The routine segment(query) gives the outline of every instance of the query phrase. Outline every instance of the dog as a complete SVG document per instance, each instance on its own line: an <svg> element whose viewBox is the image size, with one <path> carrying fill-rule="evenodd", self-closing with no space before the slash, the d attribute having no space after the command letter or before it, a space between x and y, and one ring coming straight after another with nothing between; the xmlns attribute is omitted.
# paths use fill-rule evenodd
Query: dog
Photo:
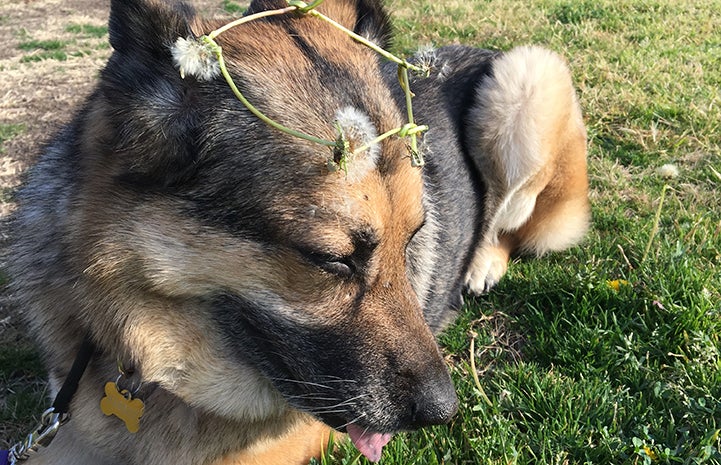
<svg viewBox="0 0 721 465"><path fill-rule="evenodd" d="M50 142L17 196L10 269L13 285L47 365L52 395L59 391L85 338L95 347L70 404L71 416L50 445L31 457L29 464L301 464L323 452L332 432L346 433L361 453L375 462L394 433L449 422L459 404L435 335L452 321L465 293L485 293L501 279L511 256L562 250L581 240L589 225L585 128L568 67L557 54L532 45L501 52L458 46L422 50L408 60L429 72L409 79L415 119L430 128L419 136L418 150L426 165L413 166L405 138L392 136L354 153L344 169L332 169L337 158L328 147L283 132L258 119L238 100L216 69L203 74L179 58L178 40L193 40L224 23L197 17L190 6L154 0L112 0L108 34L113 51L95 89L69 124ZM404 89L398 85L396 66L328 23L306 14L292 13L251 21L217 36L228 71L250 102L279 124L331 141L341 129L349 146L356 148L407 122ZM391 37L390 17L378 0L326 0L317 9L366 39L386 47ZM106 393L111 398L140 401L125 427L114 411L128 412L130 406L99 407ZM288 6L283 0L254 0L247 15Z"/></svg>

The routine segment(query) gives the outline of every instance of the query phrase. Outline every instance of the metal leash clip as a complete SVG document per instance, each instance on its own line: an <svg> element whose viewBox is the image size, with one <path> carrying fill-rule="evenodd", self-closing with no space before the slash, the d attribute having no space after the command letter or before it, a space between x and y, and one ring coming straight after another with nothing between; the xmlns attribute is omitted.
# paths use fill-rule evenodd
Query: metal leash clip
<svg viewBox="0 0 721 465"><path fill-rule="evenodd" d="M14 445L9 451L8 461L10 465L15 465L17 462L26 460L41 447L47 447L54 438L60 428L69 418L68 414L55 413L55 409L51 407L42 414L40 422L33 432L27 435L25 440Z"/></svg>

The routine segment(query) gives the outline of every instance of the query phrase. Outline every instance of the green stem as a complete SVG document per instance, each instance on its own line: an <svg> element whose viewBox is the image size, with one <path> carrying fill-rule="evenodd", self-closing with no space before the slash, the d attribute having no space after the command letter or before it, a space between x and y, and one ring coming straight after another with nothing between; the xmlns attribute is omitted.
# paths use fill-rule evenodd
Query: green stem
<svg viewBox="0 0 721 465"><path fill-rule="evenodd" d="M643 264L648 256L652 243L659 229L660 219L666 193L670 186L668 185L664 185L660 198L658 207L655 215L651 233L648 242L647 242L641 262Z"/></svg>
<svg viewBox="0 0 721 465"><path fill-rule="evenodd" d="M406 104L408 121L411 127L415 126L414 117L412 107L412 92L410 91L410 87L407 67L399 66L402 87L404 91ZM411 162L414 167L423 166L425 163L422 155L418 150L416 131L409 133L410 139Z"/></svg>
<svg viewBox="0 0 721 465"><path fill-rule="evenodd" d="M354 150L351 154L355 155L363 151L368 149L372 146L379 143L385 139L395 134L399 133L402 129L400 126L399 128L395 128L384 133L374 139L363 145Z"/></svg>
<svg viewBox="0 0 721 465"><path fill-rule="evenodd" d="M301 0L287 0L287 3L291 6L296 7L298 11L304 14L318 7L325 0L316 0L310 4L308 4Z"/></svg>
<svg viewBox="0 0 721 465"><path fill-rule="evenodd" d="M476 334L475 332L471 332L470 346L469 350L470 354L469 358L471 367L471 372L474 382L479 393L484 402L489 406L493 406L493 404L485 392L480 382L476 367L475 360L475 340Z"/></svg>
<svg viewBox="0 0 721 465"><path fill-rule="evenodd" d="M222 52L222 48L209 36L205 36L207 42L213 47L221 72L234 94L243 104L253 114L267 124L283 132L296 137L323 145L332 147L336 145L336 141L331 141L319 138L287 127L275 121L268 117L250 103L239 90L235 84L225 64Z"/></svg>
<svg viewBox="0 0 721 465"><path fill-rule="evenodd" d="M352 153L354 155L368 149L372 146L379 143L385 139L398 133L402 137L408 136L413 138L417 133L428 130L428 126L424 125L406 124L404 126L392 129L384 133L372 140L354 150Z"/></svg>
<svg viewBox="0 0 721 465"><path fill-rule="evenodd" d="M299 9L295 6L290 6L280 9L264 11L240 18L212 31L206 36L213 40L219 35L234 27L260 18L285 14Z"/></svg>
<svg viewBox="0 0 721 465"><path fill-rule="evenodd" d="M325 21L342 31L358 42L373 50L387 59L405 68L418 72L424 72L421 68L417 67L385 50L374 43L348 29L334 20L315 10L308 11L309 14Z"/></svg>
<svg viewBox="0 0 721 465"><path fill-rule="evenodd" d="M427 130L428 126L419 126L414 123L411 99L413 95L409 86L408 69L421 73L422 69L388 52L375 44L338 23L334 20L315 10L324 0L315 0L310 5L301 0L287 0L289 7L259 12L231 22L200 38L210 45L217 59L222 74L234 94L250 112L267 124L289 135L330 147L338 147L339 141L344 139L340 130L340 139L333 141L322 139L287 127L269 118L249 102L236 86L225 64L222 49L214 40L219 35L234 27L261 18L285 14L295 11L313 16L326 22L349 35L353 39L398 65L399 69L399 76L405 95L408 119L409 123L402 127L393 129L382 134L371 141L354 150L353 154L359 153L393 135L398 134L403 137L410 137L411 162L413 166L424 166L423 156L418 151L416 133Z"/></svg>

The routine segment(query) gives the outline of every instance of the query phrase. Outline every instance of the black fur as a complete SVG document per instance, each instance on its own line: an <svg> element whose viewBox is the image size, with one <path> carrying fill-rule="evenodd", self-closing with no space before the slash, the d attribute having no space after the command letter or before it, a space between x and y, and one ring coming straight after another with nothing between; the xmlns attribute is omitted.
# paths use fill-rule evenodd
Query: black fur
<svg viewBox="0 0 721 465"><path fill-rule="evenodd" d="M498 52L461 46L448 46L429 52L424 52L410 59L414 64L430 60L431 76L411 78L410 86L415 96L412 101L416 122L430 127L420 146L426 163L423 169L425 190L427 198L426 215L442 226L435 231L433 240L423 239L423 230L419 232L409 246L408 259L411 268L417 262L416 256L431 246L437 256L432 270L425 270L431 277L429 296L424 311L429 325L436 332L446 325L453 314L463 304L464 272L468 266L473 248L482 234L486 216L484 207L485 187L467 152L464 136L466 115L476 102L475 92L480 82L492 73L492 62L498 56ZM397 66L391 62L383 66L389 87L393 89L398 104L402 109L405 105L405 95L397 83Z"/></svg>

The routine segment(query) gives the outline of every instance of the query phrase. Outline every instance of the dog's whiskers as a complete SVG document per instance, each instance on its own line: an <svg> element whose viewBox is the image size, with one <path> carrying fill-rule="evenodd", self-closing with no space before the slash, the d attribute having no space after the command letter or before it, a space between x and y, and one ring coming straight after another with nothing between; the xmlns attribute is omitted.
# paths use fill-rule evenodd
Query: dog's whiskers
<svg viewBox="0 0 721 465"><path fill-rule="evenodd" d="M328 408L334 408L344 406L348 406L355 405L357 400L365 397L369 397L369 394L362 394L345 400L341 402L331 406L325 407Z"/></svg>
<svg viewBox="0 0 721 465"><path fill-rule="evenodd" d="M313 393L308 394L294 395L286 396L285 395L286 399L292 400L301 399L305 400L328 401L337 401L341 398L333 397L323 397Z"/></svg>
<svg viewBox="0 0 721 465"><path fill-rule="evenodd" d="M362 413L350 421L344 424L339 426L338 429L341 429L346 427L352 424L354 424L361 420L362 419L368 415L366 413Z"/></svg>
<svg viewBox="0 0 721 465"><path fill-rule="evenodd" d="M347 379L337 378L339 379L335 379L324 381L327 383L358 383L358 381L356 380Z"/></svg>
<svg viewBox="0 0 721 465"><path fill-rule="evenodd" d="M284 383L291 383L298 384L306 386L310 386L328 390L333 389L332 387L322 384L309 381L296 380L292 379L282 378L271 378L272 382L273 381Z"/></svg>
<svg viewBox="0 0 721 465"><path fill-rule="evenodd" d="M349 410L345 409L328 410L320 409L314 409L309 412L312 414L319 415L336 414L340 414L349 413Z"/></svg>
<svg viewBox="0 0 721 465"><path fill-rule="evenodd" d="M331 375L318 375L313 377L314 381L285 378L270 378L275 383L286 383L300 386L309 392L284 396L290 404L313 415L322 417L329 415L342 415L345 419L357 414L360 409L359 401L372 395L368 393L364 393L345 398L333 396L330 391L334 393L341 393L345 383L358 383L357 380L345 379ZM367 413L362 413L340 427L341 428L354 423L365 417Z"/></svg>
<svg viewBox="0 0 721 465"><path fill-rule="evenodd" d="M341 378L337 376L331 375L318 375L317 377L318 379L322 379L327 383L358 383L358 380Z"/></svg>

